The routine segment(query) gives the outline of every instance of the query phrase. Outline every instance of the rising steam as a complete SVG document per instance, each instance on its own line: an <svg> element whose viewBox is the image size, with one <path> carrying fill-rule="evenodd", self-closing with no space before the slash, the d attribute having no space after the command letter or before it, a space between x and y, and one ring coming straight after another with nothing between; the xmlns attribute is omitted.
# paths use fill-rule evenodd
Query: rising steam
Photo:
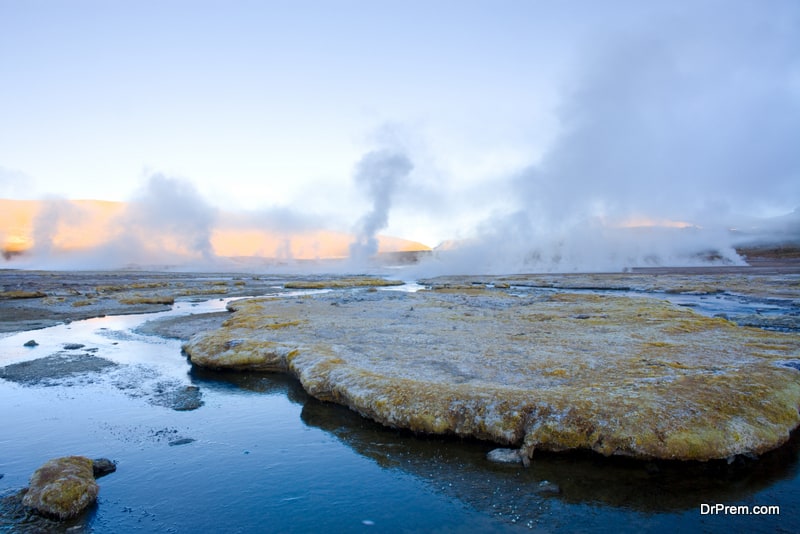
<svg viewBox="0 0 800 534"><path fill-rule="evenodd" d="M51 258L58 244L55 240L61 228L65 226L79 224L84 216L79 207L64 199L53 197L42 200L42 208L37 215L34 221L33 231L34 253L41 258Z"/></svg>
<svg viewBox="0 0 800 534"><path fill-rule="evenodd" d="M16 261L21 267L57 269L79 269L116 268L138 266L158 267L191 264L196 268L212 266L216 259L211 242L211 236L217 212L207 204L191 183L159 174L150 177L135 197L127 204L92 201L73 201L57 198L47 198L37 203L38 210L33 218L31 231L32 247Z"/></svg>
<svg viewBox="0 0 800 534"><path fill-rule="evenodd" d="M150 177L145 187L129 205L128 210L123 220L124 230L122 237L128 243L134 243L137 250L150 253L156 256L171 251L194 261L211 262L215 256L211 242L211 234L216 218L216 211L200 195L191 183L159 174Z"/></svg>
<svg viewBox="0 0 800 534"><path fill-rule="evenodd" d="M738 4L736 10L705 9L647 21L617 32L599 31L579 58L557 114L562 132L541 159L498 183L505 208L479 226L473 238L440 250L428 268L440 272L474 272L614 270L640 266L705 264L709 261L736 264L743 262L734 249L736 234L729 229L742 226L743 214L777 203L785 214L800 202L800 152L795 143L800 133L800 96L797 83L800 64L795 36L781 17L753 3L751 9Z"/></svg>
<svg viewBox="0 0 800 534"><path fill-rule="evenodd" d="M408 157L401 153L385 150L368 152L356 166L355 175L355 182L359 188L363 189L372 203L371 209L360 220L355 229L356 238L350 247L350 258L357 264L362 264L378 253L378 232L388 226L389 212L391 208L393 195L400 181L406 178L414 167Z"/></svg>

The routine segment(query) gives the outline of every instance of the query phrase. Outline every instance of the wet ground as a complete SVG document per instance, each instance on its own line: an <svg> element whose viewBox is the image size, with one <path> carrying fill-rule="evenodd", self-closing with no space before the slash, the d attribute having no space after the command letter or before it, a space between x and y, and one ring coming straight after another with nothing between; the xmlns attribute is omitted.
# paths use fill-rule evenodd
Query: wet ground
<svg viewBox="0 0 800 534"><path fill-rule="evenodd" d="M0 531L141 532L361 531L398 532L556 532L620 530L792 531L800 521L800 440L796 431L790 443L760 458L700 463L640 462L581 453L535 455L530 468L492 464L484 455L496 445L476 441L420 436L379 426L342 407L311 399L294 380L279 375L222 373L192 369L180 351L181 337L216 326L226 317L224 298L263 294L296 295L283 287L283 279L246 275L198 275L163 273L34 273L1 271L0 324L7 334L0 334L0 404L3 408L0 446ZM676 299L702 312L705 300L726 310L710 309L709 314L788 316L788 330L796 332L800 273L782 271L754 281L742 270L723 280L692 278L670 281L660 273L639 277L611 277L530 279L438 279L428 284L508 284L508 291L641 291ZM72 453L117 460L118 471L102 479L98 505L82 518L63 524L48 523L15 507L14 495L25 486L31 473L48 459ZM702 514L702 504L780 506L779 516ZM13 291L41 292L45 296L9 297ZM335 290L351 295L369 288Z"/></svg>

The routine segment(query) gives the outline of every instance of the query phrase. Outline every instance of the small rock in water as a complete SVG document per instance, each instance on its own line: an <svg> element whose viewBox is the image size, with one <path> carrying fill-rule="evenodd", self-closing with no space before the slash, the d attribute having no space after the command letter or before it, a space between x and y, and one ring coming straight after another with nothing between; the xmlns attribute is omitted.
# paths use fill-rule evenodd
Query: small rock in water
<svg viewBox="0 0 800 534"><path fill-rule="evenodd" d="M75 343L66 343L62 345L65 350L77 350L82 348L86 345L83 344Z"/></svg>
<svg viewBox="0 0 800 534"><path fill-rule="evenodd" d="M116 463L111 460L104 458L92 459L93 476L94 474L95 479L100 478L116 471Z"/></svg>
<svg viewBox="0 0 800 534"><path fill-rule="evenodd" d="M511 464L519 464L524 463L518 449L498 448L490 451L487 455L487 459L493 462Z"/></svg>
<svg viewBox="0 0 800 534"><path fill-rule="evenodd" d="M35 347L39 345L35 340L32 339L23 344L26 347Z"/></svg>
<svg viewBox="0 0 800 534"><path fill-rule="evenodd" d="M87 354L77 358L74 354L70 355L56 354L43 358L11 364L0 368L0 378L25 385L32 385L54 381L60 381L81 376L87 380L91 373L99 373L117 367L115 363L108 360Z"/></svg>
<svg viewBox="0 0 800 534"><path fill-rule="evenodd" d="M202 393L199 387L192 385L184 385L169 381L157 383L150 403L157 405L170 408L177 411L190 411L201 407L204 403L202 399Z"/></svg>
<svg viewBox="0 0 800 534"><path fill-rule="evenodd" d="M35 471L30 480L30 486L23 499L23 504L47 516L55 517L63 520L76 516L95 501L99 492L99 488L95 481L91 459L80 456L71 456L50 460Z"/></svg>
<svg viewBox="0 0 800 534"><path fill-rule="evenodd" d="M556 484L547 480L543 480L538 484L537 493L542 494L551 494L556 495L561 493L561 488Z"/></svg>
<svg viewBox="0 0 800 534"><path fill-rule="evenodd" d="M169 442L168 443L169 446L177 446L182 445L189 444L197 440L190 438L182 438L180 439L173 440Z"/></svg>

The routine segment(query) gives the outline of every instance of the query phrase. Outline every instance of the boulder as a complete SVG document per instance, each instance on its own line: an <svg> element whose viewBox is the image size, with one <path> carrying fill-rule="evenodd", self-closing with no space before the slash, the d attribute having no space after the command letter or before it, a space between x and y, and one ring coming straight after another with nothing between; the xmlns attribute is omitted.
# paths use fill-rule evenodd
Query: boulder
<svg viewBox="0 0 800 534"><path fill-rule="evenodd" d="M217 369L272 370L296 375L307 392L321 400L340 403L385 425L419 432L474 437L518 448L526 458L536 450L590 449L604 455L683 460L725 459L742 454L759 454L782 445L800 422L800 336L742 327L721 318L711 318L655 298L598 295L590 293L534 293L518 295L495 289L451 289L413 294L366 293L347 303L331 294L288 300L264 298L235 302L233 315L220 329L195 335L183 348L195 365Z"/></svg>
<svg viewBox="0 0 800 534"><path fill-rule="evenodd" d="M98 458L92 460L93 475L95 479L103 477L116 471L116 463L113 461L106 458Z"/></svg>
<svg viewBox="0 0 800 534"><path fill-rule="evenodd" d="M78 515L87 507L95 502L99 489L95 481L92 459L80 456L71 456L50 460L35 471L30 480L30 485L23 499L23 504L42 514L60 519L67 519Z"/></svg>

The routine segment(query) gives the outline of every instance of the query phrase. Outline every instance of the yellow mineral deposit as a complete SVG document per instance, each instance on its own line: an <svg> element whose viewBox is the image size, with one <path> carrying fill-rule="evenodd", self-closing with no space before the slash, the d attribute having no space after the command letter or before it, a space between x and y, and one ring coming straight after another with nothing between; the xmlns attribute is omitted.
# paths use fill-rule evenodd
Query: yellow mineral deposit
<svg viewBox="0 0 800 534"><path fill-rule="evenodd" d="M709 318L656 299L557 293L550 296L513 296L502 290L461 291L453 289L415 293L363 292L354 300L335 293L292 299L261 298L231 303L234 313L221 329L196 335L184 347L194 365L222 369L252 369L292 373L313 397L342 404L385 425L421 432L470 436L518 447L526 458L536 450L590 449L605 455L688 460L728 458L738 454L759 454L783 444L800 421L800 338L793 334L739 327L723 319Z"/></svg>
<svg viewBox="0 0 800 534"><path fill-rule="evenodd" d="M63 519L74 517L95 501L100 489L95 481L92 459L80 456L69 456L48 461L33 473L29 487L23 498L23 504L45 515Z"/></svg>
<svg viewBox="0 0 800 534"><path fill-rule="evenodd" d="M320 280L302 280L287 282L283 286L288 289L317 289L340 288L371 287L382 287L403 285L404 282L397 280L389 280L381 278L367 277L346 277L344 278L335 278Z"/></svg>
<svg viewBox="0 0 800 534"><path fill-rule="evenodd" d="M37 298L41 298L46 296L46 294L39 291L12 290L11 290L7 291L0 291L0 299L16 299Z"/></svg>
<svg viewBox="0 0 800 534"><path fill-rule="evenodd" d="M170 295L133 295L131 296L119 298L119 302L123 304L159 304L170 305L174 304L175 298Z"/></svg>

